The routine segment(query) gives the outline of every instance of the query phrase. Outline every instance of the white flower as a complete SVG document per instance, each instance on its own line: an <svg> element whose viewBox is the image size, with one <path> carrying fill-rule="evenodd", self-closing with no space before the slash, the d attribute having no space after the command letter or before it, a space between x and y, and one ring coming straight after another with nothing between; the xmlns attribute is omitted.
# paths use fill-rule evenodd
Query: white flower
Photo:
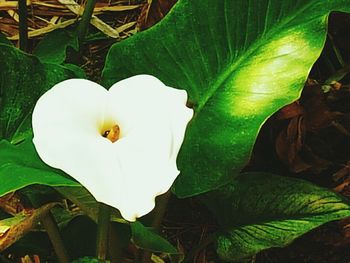
<svg viewBox="0 0 350 263"><path fill-rule="evenodd" d="M154 200L156 196L166 192L171 186L179 173L176 164L177 155L183 141L186 127L193 115L193 110L186 107L187 95L185 91L167 87L155 77L147 75L138 75L116 83L108 90L93 82L81 79L70 79L57 84L39 99L34 109L32 121L34 137L33 142L40 157L47 164L55 168L61 169L79 182L99 201L119 209L122 215L126 220L133 221L151 211L155 204Z"/></svg>

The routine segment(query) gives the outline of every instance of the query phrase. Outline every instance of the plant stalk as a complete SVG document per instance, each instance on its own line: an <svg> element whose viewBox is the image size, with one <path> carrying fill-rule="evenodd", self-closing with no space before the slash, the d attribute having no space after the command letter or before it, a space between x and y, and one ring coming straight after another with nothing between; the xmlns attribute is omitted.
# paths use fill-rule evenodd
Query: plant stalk
<svg viewBox="0 0 350 263"><path fill-rule="evenodd" d="M122 248L121 244L122 242L118 232L118 229L111 223L110 222L109 237L109 251L110 259L111 263L121 263L122 261Z"/></svg>
<svg viewBox="0 0 350 263"><path fill-rule="evenodd" d="M26 0L18 0L18 4L19 24L19 47L21 50L26 52L28 48L28 35L27 16L27 11Z"/></svg>
<svg viewBox="0 0 350 263"><path fill-rule="evenodd" d="M171 195L171 191L169 189L169 191L164 194L165 195L160 196L158 200L154 211L154 215L152 224L152 228L157 232L159 232L161 227L161 225L167 206L169 200ZM152 253L149 251L144 251L142 257L142 263L151 263L151 257Z"/></svg>
<svg viewBox="0 0 350 263"><path fill-rule="evenodd" d="M81 48L82 45L86 36L89 24L90 24L91 16L92 18L94 8L96 3L96 0L86 0L86 5L77 29L78 30L77 34L78 34L79 47Z"/></svg>
<svg viewBox="0 0 350 263"><path fill-rule="evenodd" d="M44 227L47 232L53 246L55 252L58 259L59 263L67 263L71 262L67 252L65 248L56 222L51 212L46 213L41 219L41 221Z"/></svg>
<svg viewBox="0 0 350 263"><path fill-rule="evenodd" d="M111 208L108 206L104 204L100 203L99 208L98 222L97 231L97 247L96 251L97 257L100 262L105 262L107 258L108 251L109 227L110 222Z"/></svg>

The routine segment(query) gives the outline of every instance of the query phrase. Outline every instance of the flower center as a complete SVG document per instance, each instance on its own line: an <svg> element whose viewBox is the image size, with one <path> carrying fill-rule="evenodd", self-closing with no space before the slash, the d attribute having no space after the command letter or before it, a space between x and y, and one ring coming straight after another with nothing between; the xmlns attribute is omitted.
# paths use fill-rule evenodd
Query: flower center
<svg viewBox="0 0 350 263"><path fill-rule="evenodd" d="M117 141L119 139L120 133L120 129L118 125L115 125L113 126L109 129L104 131L102 135L104 137L108 139L113 143Z"/></svg>

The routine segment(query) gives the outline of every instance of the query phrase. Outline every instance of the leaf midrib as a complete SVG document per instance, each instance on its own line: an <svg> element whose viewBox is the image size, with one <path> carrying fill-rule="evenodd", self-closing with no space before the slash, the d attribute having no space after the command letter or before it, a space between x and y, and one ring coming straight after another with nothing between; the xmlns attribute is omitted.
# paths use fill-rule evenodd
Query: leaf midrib
<svg viewBox="0 0 350 263"><path fill-rule="evenodd" d="M346 211L350 214L350 208L340 208L342 209L338 209L326 212L321 212L313 214L303 214L287 217L282 216L274 218L275 219L268 219L268 218L264 220L252 222L245 224L240 224L228 226L224 226L224 227L227 231L231 231L237 229L250 226L257 225L271 224L273 222L280 222L288 220L307 220L308 218L311 219L307 221L312 221L312 219L319 216L323 216L330 215L334 213L342 212ZM336 203L340 203L342 202L338 202ZM283 230L285 229L279 228ZM270 228L270 225L266 225L269 226Z"/></svg>
<svg viewBox="0 0 350 263"><path fill-rule="evenodd" d="M311 1L292 15L287 16L283 19L276 25L277 26L272 27L265 35L266 27L264 27L264 31L260 37L244 52L240 55L237 61L230 64L229 62L227 67L226 65L226 70L223 70L223 73L217 75L219 76L215 82L211 86L206 94L207 94L204 99L198 102L198 105L196 110L197 114L204 108L207 103L214 95L221 86L228 78L240 65L242 61L244 61L252 54L262 46L262 43L266 43L269 37L280 30L280 29L302 13L311 6L313 5L313 1ZM265 24L266 26L266 21Z"/></svg>

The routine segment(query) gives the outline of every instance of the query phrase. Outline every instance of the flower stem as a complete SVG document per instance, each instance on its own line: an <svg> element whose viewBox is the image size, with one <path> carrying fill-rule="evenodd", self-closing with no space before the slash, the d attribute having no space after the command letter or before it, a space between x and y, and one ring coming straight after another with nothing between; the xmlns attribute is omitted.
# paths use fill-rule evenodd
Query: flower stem
<svg viewBox="0 0 350 263"><path fill-rule="evenodd" d="M171 195L171 191L169 189L169 191L164 194L165 195L160 196L158 200L154 211L154 215L152 224L152 228L156 231L158 232L160 229L161 225L166 209L169 200ZM150 263L151 261L151 257L152 253L149 251L144 251L142 257L142 263Z"/></svg>
<svg viewBox="0 0 350 263"><path fill-rule="evenodd" d="M112 224L110 224L109 235L109 251L110 259L111 263L118 263L122 262L122 244L121 246L122 241L120 237L118 232L119 232L116 226Z"/></svg>
<svg viewBox="0 0 350 263"><path fill-rule="evenodd" d="M99 208L98 222L97 231L97 247L96 251L97 257L100 262L105 262L107 258L108 249L109 227L110 222L111 208L108 206L104 204L100 203Z"/></svg>
<svg viewBox="0 0 350 263"><path fill-rule="evenodd" d="M48 234L59 262L62 263L67 263L71 262L69 258L68 254L65 248L59 232L59 230L54 218L50 211L48 213L44 215L41 219L41 221Z"/></svg>
<svg viewBox="0 0 350 263"><path fill-rule="evenodd" d="M87 0L86 4L82 17L78 26L78 36L79 46L81 47L85 38L87 31L93 12L96 2L96 0Z"/></svg>
<svg viewBox="0 0 350 263"><path fill-rule="evenodd" d="M27 11L26 0L20 0L18 1L19 21L19 46L22 51L27 51L28 45L28 36L27 17Z"/></svg>

